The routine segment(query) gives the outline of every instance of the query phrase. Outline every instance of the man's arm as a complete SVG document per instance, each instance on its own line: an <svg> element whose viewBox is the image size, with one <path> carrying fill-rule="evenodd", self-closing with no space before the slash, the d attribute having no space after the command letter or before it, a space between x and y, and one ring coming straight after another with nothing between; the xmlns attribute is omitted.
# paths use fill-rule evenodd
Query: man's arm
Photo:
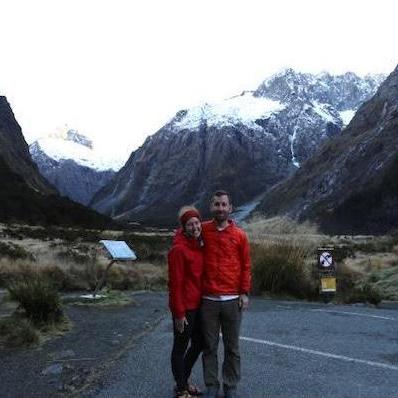
<svg viewBox="0 0 398 398"><path fill-rule="evenodd" d="M240 293L247 294L251 291L251 269L250 248L249 243L246 234L242 231L241 250L241 280Z"/></svg>
<svg viewBox="0 0 398 398"><path fill-rule="evenodd" d="M239 303L240 307L244 310L248 307L249 303L248 295L250 291L251 287L251 269L250 248L249 243L246 235L242 230L241 251L241 281Z"/></svg>

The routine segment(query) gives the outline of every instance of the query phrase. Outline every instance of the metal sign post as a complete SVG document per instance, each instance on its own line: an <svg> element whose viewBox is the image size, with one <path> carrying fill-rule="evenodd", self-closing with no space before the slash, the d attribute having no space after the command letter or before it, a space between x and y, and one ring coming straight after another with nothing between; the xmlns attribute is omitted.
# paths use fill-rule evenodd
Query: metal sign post
<svg viewBox="0 0 398 398"><path fill-rule="evenodd" d="M336 293L336 266L333 255L334 247L322 247L317 250L318 265L319 285L319 290L325 301L329 301Z"/></svg>
<svg viewBox="0 0 398 398"><path fill-rule="evenodd" d="M100 240L100 242L105 248L111 260L106 268L93 293L92 298L95 298L98 293L105 284L108 272L113 264L118 261L133 261L137 259L137 257L134 252L134 251L129 248L125 241Z"/></svg>

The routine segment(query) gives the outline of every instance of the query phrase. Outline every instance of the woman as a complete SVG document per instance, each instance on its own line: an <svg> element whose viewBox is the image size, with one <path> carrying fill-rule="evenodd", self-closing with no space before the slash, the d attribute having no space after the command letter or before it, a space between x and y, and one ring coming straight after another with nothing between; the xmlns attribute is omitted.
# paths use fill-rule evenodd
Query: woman
<svg viewBox="0 0 398 398"><path fill-rule="evenodd" d="M179 212L179 220L182 227L176 231L173 243L168 255L169 275L169 306L173 316L174 332L174 338L171 358L172 370L176 385L176 397L188 398L202 393L197 387L188 383L191 371L203 348L203 342L199 314L199 308L201 303L203 262L201 231L202 231L200 214L196 208L189 206L185 206Z"/></svg>

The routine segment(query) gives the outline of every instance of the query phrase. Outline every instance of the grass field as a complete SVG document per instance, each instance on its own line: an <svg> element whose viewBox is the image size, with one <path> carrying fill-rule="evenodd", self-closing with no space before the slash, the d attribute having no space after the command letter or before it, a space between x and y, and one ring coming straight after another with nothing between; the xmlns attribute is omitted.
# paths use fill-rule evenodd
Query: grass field
<svg viewBox="0 0 398 398"><path fill-rule="evenodd" d="M377 289L382 299L398 300L398 233L387 236L329 236L320 234L316 226L308 223L298 224L286 218L273 218L268 220L258 219L242 225L248 234L251 244L253 263L253 282L254 292L260 294L275 294L312 299L318 299L318 283L316 270L317 258L317 248L327 245L335 248L334 254L338 269L338 287L341 300L349 302L356 299L365 300L357 291L366 285L366 289ZM119 290L167 289L167 252L171 244L172 231L136 231L132 232L120 231L82 230L67 228L55 228L31 227L24 225L0 225L0 287L5 287L12 281L38 275L50 280L62 291L92 291L109 261L99 243L101 239L125 240L138 256L138 261L114 264L109 273L107 281L108 288Z"/></svg>

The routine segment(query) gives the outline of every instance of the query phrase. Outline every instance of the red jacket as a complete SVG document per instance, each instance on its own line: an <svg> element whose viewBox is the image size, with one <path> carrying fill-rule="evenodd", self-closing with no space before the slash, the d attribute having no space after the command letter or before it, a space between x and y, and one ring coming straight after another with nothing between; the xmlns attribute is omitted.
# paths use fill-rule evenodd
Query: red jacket
<svg viewBox="0 0 398 398"><path fill-rule="evenodd" d="M189 238L184 235L180 228L174 238L172 246L168 254L169 278L169 306L172 313L175 318L180 319L184 317L187 310L191 310L198 309L200 306L202 291L203 255L202 250L197 240L193 238Z"/></svg>
<svg viewBox="0 0 398 398"><path fill-rule="evenodd" d="M202 224L202 233L204 241L204 259L205 261L204 270L203 291L204 295L218 295L239 294L248 293L250 289L251 285L250 254L248 239L244 231L238 227L232 220L229 220L229 225L224 230L218 231L215 221L209 221Z"/></svg>

